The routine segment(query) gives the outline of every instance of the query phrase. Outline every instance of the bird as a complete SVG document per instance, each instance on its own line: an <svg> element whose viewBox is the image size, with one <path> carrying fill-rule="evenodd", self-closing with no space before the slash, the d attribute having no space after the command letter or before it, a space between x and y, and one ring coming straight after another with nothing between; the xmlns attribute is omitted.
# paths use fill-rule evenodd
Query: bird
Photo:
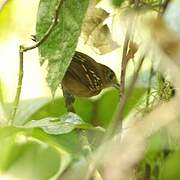
<svg viewBox="0 0 180 180"><path fill-rule="evenodd" d="M92 58L89 56L81 52L75 51L75 53L67 70L64 76L61 84L63 91L69 94L70 95L78 97L90 97L98 95L103 89L110 87L114 87L118 89L119 89L119 85L115 74L114 71L107 66L97 62Z"/></svg>

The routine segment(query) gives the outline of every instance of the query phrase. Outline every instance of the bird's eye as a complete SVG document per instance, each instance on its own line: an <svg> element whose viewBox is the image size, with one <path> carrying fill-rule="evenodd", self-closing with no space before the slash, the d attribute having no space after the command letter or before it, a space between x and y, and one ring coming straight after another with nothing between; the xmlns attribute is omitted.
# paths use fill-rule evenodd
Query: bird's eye
<svg viewBox="0 0 180 180"><path fill-rule="evenodd" d="M113 81L115 76L113 72L109 72L108 77L108 79L112 81L112 79Z"/></svg>

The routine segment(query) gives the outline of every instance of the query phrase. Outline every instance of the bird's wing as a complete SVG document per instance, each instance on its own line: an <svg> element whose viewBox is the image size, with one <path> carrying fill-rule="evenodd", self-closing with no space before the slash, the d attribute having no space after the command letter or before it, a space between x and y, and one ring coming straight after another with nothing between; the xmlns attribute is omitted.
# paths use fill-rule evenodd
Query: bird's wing
<svg viewBox="0 0 180 180"><path fill-rule="evenodd" d="M76 73L79 77L81 73L85 75L82 77L80 77L82 83L86 84L87 87L89 87L89 89L93 89L93 91L100 90L102 86L102 83L98 69L99 64L94 60L90 57L82 53L78 52L77 51L73 57L70 67L70 71L72 68L72 72L74 69L78 71Z"/></svg>

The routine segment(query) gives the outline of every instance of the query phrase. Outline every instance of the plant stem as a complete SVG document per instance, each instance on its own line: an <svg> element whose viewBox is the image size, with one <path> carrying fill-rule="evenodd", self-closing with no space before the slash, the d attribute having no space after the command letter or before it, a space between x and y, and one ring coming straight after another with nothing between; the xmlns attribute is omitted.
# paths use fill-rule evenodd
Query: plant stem
<svg viewBox="0 0 180 180"><path fill-rule="evenodd" d="M115 132L117 132L121 131L122 127L122 121L124 116L124 112L125 106L129 98L131 97L133 90L134 87L139 74L139 72L141 68L145 58L145 56L142 56L139 62L137 69L134 74L134 75L131 81L129 86L124 94L124 96L122 96L121 101L120 101L114 116L112 120L112 122L109 128L108 129L104 139L105 139L104 142L111 137L117 133Z"/></svg>
<svg viewBox="0 0 180 180"><path fill-rule="evenodd" d="M172 0L165 0L164 2L160 2L159 16L163 16L168 6L171 1Z"/></svg>
<svg viewBox="0 0 180 180"><path fill-rule="evenodd" d="M126 73L127 59L127 55L129 40L129 33L127 29L126 33L123 47L123 52L121 64L121 68L120 83L120 98L124 95L125 89L125 77Z"/></svg>
<svg viewBox="0 0 180 180"><path fill-rule="evenodd" d="M151 178L151 167L147 162L145 165L145 174L143 180L150 180Z"/></svg>
<svg viewBox="0 0 180 180"><path fill-rule="evenodd" d="M129 60L129 58L127 56L128 52L128 48L130 40L130 38L129 34L131 34L132 30L132 26L133 20L129 21L131 22L128 22L127 30L126 31L124 43L123 47L123 51L121 64L121 68L120 83L120 97L121 99L123 95L124 97L125 91L125 78L126 74L127 64ZM139 0L137 0L134 2L135 8L137 8L139 4ZM131 0L129 3L131 4Z"/></svg>
<svg viewBox="0 0 180 180"><path fill-rule="evenodd" d="M8 123L12 125L14 123L15 117L19 103L20 99L21 92L22 88L22 84L24 71L23 69L24 59L23 47L21 45L19 48L19 71L18 80L18 84L16 94L13 105L13 109Z"/></svg>
<svg viewBox="0 0 180 180"><path fill-rule="evenodd" d="M28 47L24 47L24 52L29 51L27 50L31 50L38 47L47 40L49 36L54 28L58 23L58 18L60 10L63 4L64 0L59 0L58 4L56 5L55 10L54 16L51 24L48 29L44 35L35 45Z"/></svg>
<svg viewBox="0 0 180 180"><path fill-rule="evenodd" d="M24 69L23 71L24 57L24 52L31 50L38 47L46 41L52 32L52 31L54 28L58 23L58 17L63 4L64 0L59 0L55 8L54 16L51 24L46 32L36 44L32 46L27 47L20 45L19 52L19 60L20 62L19 67L18 84L18 85L15 97L13 104L13 109L11 113L10 117L8 121L8 124L14 124L14 122L18 107L20 99L21 92L22 88L23 78Z"/></svg>
<svg viewBox="0 0 180 180"><path fill-rule="evenodd" d="M153 65L151 65L150 72L148 80L148 87L147 92L146 105L146 111L149 107L150 96L151 90L151 84L154 70L153 69Z"/></svg>
<svg viewBox="0 0 180 180"><path fill-rule="evenodd" d="M121 101L123 102L120 103L119 110L116 117L115 116L114 124L114 128L112 129L119 129L116 127L119 127L119 122L121 122L122 123L124 109L128 99L129 99L132 94L133 90L134 87L136 82L141 68L145 58L145 56L142 56L139 62L136 72L134 74L130 84ZM120 127L121 129L121 124Z"/></svg>

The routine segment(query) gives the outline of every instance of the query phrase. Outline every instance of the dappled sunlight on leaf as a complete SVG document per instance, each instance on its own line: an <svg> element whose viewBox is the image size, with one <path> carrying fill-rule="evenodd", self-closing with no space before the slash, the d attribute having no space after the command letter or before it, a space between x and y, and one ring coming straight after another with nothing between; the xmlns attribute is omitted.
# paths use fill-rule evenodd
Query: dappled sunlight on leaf
<svg viewBox="0 0 180 180"><path fill-rule="evenodd" d="M84 129L91 129L92 127L92 125L85 123L80 117L73 113L69 113L65 115L64 115L59 118L56 118L50 117L39 120L34 120L30 121L23 126L26 128L36 128L38 127L43 129L46 133L51 134L57 135L60 134L65 134L70 132L77 128Z"/></svg>

